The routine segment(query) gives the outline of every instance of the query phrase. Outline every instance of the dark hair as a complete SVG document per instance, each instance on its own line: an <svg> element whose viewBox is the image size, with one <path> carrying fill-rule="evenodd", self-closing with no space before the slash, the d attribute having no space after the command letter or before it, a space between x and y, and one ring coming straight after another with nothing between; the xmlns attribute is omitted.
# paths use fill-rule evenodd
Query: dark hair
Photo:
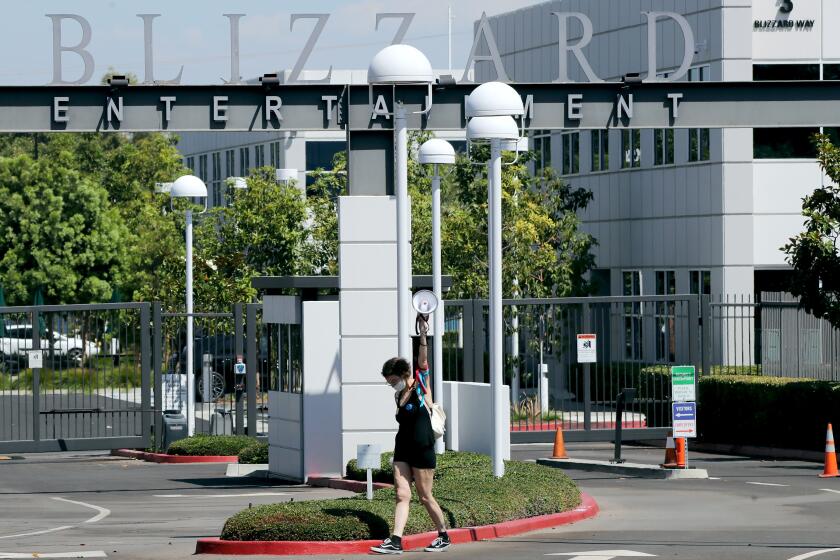
<svg viewBox="0 0 840 560"><path fill-rule="evenodd" d="M385 362L382 368L382 376L386 378L393 375L401 377L410 374L411 371L409 363L404 358L394 357Z"/></svg>

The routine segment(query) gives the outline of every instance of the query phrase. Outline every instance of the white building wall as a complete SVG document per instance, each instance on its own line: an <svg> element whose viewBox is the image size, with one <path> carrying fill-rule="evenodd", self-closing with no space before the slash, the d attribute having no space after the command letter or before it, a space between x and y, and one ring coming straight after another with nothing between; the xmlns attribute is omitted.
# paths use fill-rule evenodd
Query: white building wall
<svg viewBox="0 0 840 560"><path fill-rule="evenodd" d="M688 162L688 130L676 130L674 165L653 166L653 130L642 130L642 167L628 170L620 168L620 131L610 131L610 165L608 171L591 171L590 132L581 131L580 173L565 177L572 185L591 189L595 199L581 215L584 229L597 237L596 266L612 270L612 293L621 294L621 270L642 270L644 294L655 293L655 270L676 270L678 291L688 291L690 270L712 270L712 293L753 293L755 269L787 268L780 247L802 229L801 199L821 183L820 173L815 160L753 160L753 131L749 129L711 130L711 158L704 162ZM489 18L508 75L514 81L554 81L558 75L558 21L552 11L585 13L593 22L594 38L583 52L600 79L615 81L628 72L648 73L646 10L673 11L685 15L695 35L693 67L707 65L709 80L752 80L753 63L812 63L840 61L840 36L822 23L840 19L840 4L827 0L795 1L791 19L815 19L815 25L811 31L753 31L753 20L777 18L778 2L753 0L556 0ZM669 71L679 64L683 49L681 35L673 22L664 19L658 23L657 71ZM561 170L560 134L553 134L552 167ZM492 65L483 62L477 66L477 81L494 79ZM572 55L568 68L573 81L586 81L586 77ZM570 23L570 45L578 41L583 30L576 22Z"/></svg>

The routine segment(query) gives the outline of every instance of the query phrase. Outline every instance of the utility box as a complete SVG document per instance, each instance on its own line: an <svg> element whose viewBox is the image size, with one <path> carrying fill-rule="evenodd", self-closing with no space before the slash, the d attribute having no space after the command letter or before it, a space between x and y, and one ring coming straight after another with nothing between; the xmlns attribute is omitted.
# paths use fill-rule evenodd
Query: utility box
<svg viewBox="0 0 840 560"><path fill-rule="evenodd" d="M170 444L175 441L186 438L188 434L186 417L179 412L169 411L163 413L163 447L166 451Z"/></svg>
<svg viewBox="0 0 840 560"><path fill-rule="evenodd" d="M221 408L217 408L214 412L210 419L210 433L213 435L233 435L233 415L231 411Z"/></svg>

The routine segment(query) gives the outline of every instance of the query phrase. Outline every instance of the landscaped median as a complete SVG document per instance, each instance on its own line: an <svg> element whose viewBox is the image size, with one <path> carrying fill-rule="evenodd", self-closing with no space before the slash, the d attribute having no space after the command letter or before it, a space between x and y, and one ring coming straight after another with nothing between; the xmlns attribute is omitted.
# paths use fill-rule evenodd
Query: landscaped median
<svg viewBox="0 0 840 560"><path fill-rule="evenodd" d="M256 438L245 436L229 436L198 435L178 440L169 445L165 453L124 449L114 450L111 454L158 463L240 463L246 464L267 463L267 444L259 442Z"/></svg>
<svg viewBox="0 0 840 560"><path fill-rule="evenodd" d="M506 462L506 476L497 479L493 475L489 457L477 454L448 452L439 457L434 493L446 516L453 542L460 543L501 537L574 522L596 515L598 508L594 501L581 493L576 484L560 470L517 461ZM219 539L199 539L196 551L200 553L229 554L346 554L364 552L391 534L394 511L394 488L375 490L373 500L369 501L362 495L338 499L280 503L249 508L228 519ZM403 545L408 549L425 546L436 536L434 524L414 495ZM383 482L392 480L391 454L384 454L382 468L374 472L374 479ZM359 478L362 472L351 462L347 470L350 478Z"/></svg>

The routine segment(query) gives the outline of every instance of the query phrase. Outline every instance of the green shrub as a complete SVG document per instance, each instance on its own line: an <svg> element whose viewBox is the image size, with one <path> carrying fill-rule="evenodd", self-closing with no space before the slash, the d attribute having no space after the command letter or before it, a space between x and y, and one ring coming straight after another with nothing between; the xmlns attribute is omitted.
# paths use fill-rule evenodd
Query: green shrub
<svg viewBox="0 0 840 560"><path fill-rule="evenodd" d="M698 428L700 437L706 441L823 451L824 447L826 425L830 422L840 422L840 383L802 379L743 375L707 377L700 380L698 392Z"/></svg>
<svg viewBox="0 0 840 560"><path fill-rule="evenodd" d="M255 438L246 436L226 436L204 435L195 435L195 436L175 441L168 446L167 453L175 455L216 456L234 456L247 447L254 445L257 441Z"/></svg>
<svg viewBox="0 0 840 560"><path fill-rule="evenodd" d="M469 453L448 452L439 458L434 492L451 528L482 525L571 510L580 504L580 491L573 481L559 469L515 461L506 462L506 475L499 479L493 477L490 457ZM390 533L393 520L395 495L393 488L375 491L373 501L368 501L362 496L341 499L273 504L246 509L228 519L220 537L226 540L357 540L386 538ZM434 530L434 523L414 495L412 500L406 535ZM359 474L358 469L348 463L348 473ZM384 456L382 472L389 467Z"/></svg>
<svg viewBox="0 0 840 560"><path fill-rule="evenodd" d="M238 455L238 462L241 464L267 464L269 461L268 457L269 451L269 447L268 443L258 442L241 450Z"/></svg>

